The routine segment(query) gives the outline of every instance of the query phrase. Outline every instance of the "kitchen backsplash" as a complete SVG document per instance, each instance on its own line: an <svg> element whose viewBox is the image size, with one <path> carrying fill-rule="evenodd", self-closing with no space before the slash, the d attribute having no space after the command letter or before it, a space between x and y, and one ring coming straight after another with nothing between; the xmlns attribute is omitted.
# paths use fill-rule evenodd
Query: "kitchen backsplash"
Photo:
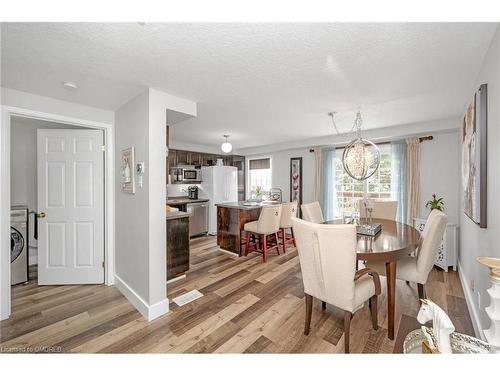
<svg viewBox="0 0 500 375"><path fill-rule="evenodd" d="M198 194L199 198L205 198L208 196L207 195L202 188L200 184L168 184L167 187L167 195L168 197L172 197L187 196L188 194L188 187L191 186L197 186L199 190Z"/></svg>

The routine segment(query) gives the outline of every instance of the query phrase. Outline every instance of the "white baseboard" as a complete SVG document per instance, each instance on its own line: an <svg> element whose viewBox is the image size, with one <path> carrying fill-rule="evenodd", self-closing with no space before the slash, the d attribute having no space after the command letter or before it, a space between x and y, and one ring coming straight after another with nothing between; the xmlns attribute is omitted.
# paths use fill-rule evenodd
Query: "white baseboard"
<svg viewBox="0 0 500 375"><path fill-rule="evenodd" d="M139 312L149 321L151 321L169 312L169 304L168 297L164 300L152 305L148 305L134 290L117 275L115 273L115 285L120 291Z"/></svg>
<svg viewBox="0 0 500 375"><path fill-rule="evenodd" d="M469 286L470 282L464 272L462 271L463 269L459 261L458 262L458 272L467 305L469 313L470 314L476 336L477 337L484 341L487 341L480 321L478 311L471 294Z"/></svg>

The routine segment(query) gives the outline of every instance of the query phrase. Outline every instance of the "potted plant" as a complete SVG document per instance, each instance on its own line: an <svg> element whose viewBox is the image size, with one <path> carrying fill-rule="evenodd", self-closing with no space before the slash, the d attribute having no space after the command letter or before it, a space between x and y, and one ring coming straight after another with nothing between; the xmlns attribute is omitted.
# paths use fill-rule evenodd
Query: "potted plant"
<svg viewBox="0 0 500 375"><path fill-rule="evenodd" d="M263 194L263 190L261 186L256 186L255 189L255 195L257 199L261 199L261 198Z"/></svg>
<svg viewBox="0 0 500 375"><path fill-rule="evenodd" d="M425 206L426 208L430 208L431 211L435 209L441 211L445 210L444 209L444 202L442 197L437 199L436 194L432 194L432 200L427 201Z"/></svg>

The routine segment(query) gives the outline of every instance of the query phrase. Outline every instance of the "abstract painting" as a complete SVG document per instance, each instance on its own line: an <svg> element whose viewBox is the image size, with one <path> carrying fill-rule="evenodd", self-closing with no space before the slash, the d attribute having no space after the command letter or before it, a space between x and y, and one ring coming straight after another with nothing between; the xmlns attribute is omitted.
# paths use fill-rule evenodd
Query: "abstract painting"
<svg viewBox="0 0 500 375"><path fill-rule="evenodd" d="M290 202L298 201L298 216L301 217L300 207L302 203L302 157L296 157L290 159Z"/></svg>
<svg viewBox="0 0 500 375"><path fill-rule="evenodd" d="M486 228L487 210L487 100L487 85L484 83L474 95L467 109L462 122L462 183L464 212L468 217L482 228Z"/></svg>

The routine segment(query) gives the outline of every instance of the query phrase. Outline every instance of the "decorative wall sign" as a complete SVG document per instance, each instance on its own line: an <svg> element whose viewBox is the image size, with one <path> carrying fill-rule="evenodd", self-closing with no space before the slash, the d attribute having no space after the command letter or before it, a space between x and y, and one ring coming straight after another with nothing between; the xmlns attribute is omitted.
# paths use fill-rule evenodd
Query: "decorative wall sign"
<svg viewBox="0 0 500 375"><path fill-rule="evenodd" d="M121 163L120 174L122 189L123 193L135 194L135 150L133 146L122 151L121 158Z"/></svg>
<svg viewBox="0 0 500 375"><path fill-rule="evenodd" d="M464 205L464 213L472 220L482 228L487 228L487 84L482 84L479 89L474 95L463 118L462 127L462 182Z"/></svg>
<svg viewBox="0 0 500 375"><path fill-rule="evenodd" d="M301 217L301 212L300 207L302 203L302 157L296 157L290 159L290 202L298 201L298 217Z"/></svg>

